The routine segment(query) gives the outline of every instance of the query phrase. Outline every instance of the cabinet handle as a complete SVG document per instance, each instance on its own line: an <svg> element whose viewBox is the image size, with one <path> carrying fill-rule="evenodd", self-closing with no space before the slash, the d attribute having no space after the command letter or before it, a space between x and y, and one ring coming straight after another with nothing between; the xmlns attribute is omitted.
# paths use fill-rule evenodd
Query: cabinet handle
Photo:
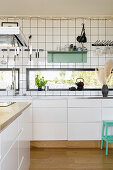
<svg viewBox="0 0 113 170"><path fill-rule="evenodd" d="M22 164L24 159L24 156L22 156L22 158L18 168L18 170L20 170Z"/></svg>

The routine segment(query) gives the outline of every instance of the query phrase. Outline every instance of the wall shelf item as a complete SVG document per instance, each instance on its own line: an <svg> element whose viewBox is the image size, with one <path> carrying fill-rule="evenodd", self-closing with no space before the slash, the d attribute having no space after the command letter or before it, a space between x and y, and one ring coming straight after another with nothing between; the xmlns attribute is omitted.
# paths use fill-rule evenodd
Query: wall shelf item
<svg viewBox="0 0 113 170"><path fill-rule="evenodd" d="M87 51L70 51L72 52L68 51L48 51L48 63L86 63L87 61Z"/></svg>
<svg viewBox="0 0 113 170"><path fill-rule="evenodd" d="M113 46L113 41L111 40L102 40L104 41L97 40L96 42L91 45L94 46Z"/></svg>

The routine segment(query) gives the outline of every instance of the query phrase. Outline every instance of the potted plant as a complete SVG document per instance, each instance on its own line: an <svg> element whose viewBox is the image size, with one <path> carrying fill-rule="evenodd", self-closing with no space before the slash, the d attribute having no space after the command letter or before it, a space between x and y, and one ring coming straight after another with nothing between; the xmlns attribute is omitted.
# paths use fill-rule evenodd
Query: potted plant
<svg viewBox="0 0 113 170"><path fill-rule="evenodd" d="M42 87L43 87L47 84L47 80L44 80L44 77L41 77L40 79L39 75L36 75L35 80L35 84L38 88L38 91L42 91Z"/></svg>
<svg viewBox="0 0 113 170"><path fill-rule="evenodd" d="M105 64L104 68L96 68L96 70L97 76L99 80L102 85L102 93L103 97L107 97L108 95L109 90L107 84L110 78L111 78L113 66L113 60L108 60Z"/></svg>

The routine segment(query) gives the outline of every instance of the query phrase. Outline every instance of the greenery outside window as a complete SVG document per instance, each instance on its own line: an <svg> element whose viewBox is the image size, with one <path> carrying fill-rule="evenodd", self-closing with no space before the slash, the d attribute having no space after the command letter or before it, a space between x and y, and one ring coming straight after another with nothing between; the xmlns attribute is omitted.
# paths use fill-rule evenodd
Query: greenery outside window
<svg viewBox="0 0 113 170"><path fill-rule="evenodd" d="M8 89L6 88L11 88L13 77L12 73L12 69L10 68L0 68L0 91L4 91ZM16 76L16 90L19 90L19 69L16 68L15 70Z"/></svg>
<svg viewBox="0 0 113 170"><path fill-rule="evenodd" d="M79 78L83 78L84 80L84 90L101 90L102 86L99 82L96 75L95 71L96 70L92 68L90 69L72 69L44 69L30 68L32 69L27 69L27 90L30 91L34 90L33 91L37 90L37 88L35 84L35 79L36 75L39 75L39 77L44 77L45 80L47 80L47 86L49 86L49 90L69 90L70 87L74 87L76 82L76 79ZM108 85L111 90L113 89L113 79L112 76L108 84Z"/></svg>

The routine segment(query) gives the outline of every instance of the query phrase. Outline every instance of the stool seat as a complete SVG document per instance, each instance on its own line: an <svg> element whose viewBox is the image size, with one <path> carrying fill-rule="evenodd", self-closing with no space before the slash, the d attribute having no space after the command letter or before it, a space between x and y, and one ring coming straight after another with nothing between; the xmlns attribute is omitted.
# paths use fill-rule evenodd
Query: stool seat
<svg viewBox="0 0 113 170"><path fill-rule="evenodd" d="M103 124L102 133L101 145L101 149L103 149L103 140L106 141L106 157L108 154L108 143L113 143L113 135L109 135L107 134L108 130L108 126L109 127L113 126L113 120L103 120ZM105 136L104 133L104 128L105 130Z"/></svg>
<svg viewBox="0 0 113 170"><path fill-rule="evenodd" d="M111 126L109 125L113 126L113 120L103 120L103 124L107 125Z"/></svg>
<svg viewBox="0 0 113 170"><path fill-rule="evenodd" d="M109 143L111 142L112 144L113 140L113 136L107 136L107 138L105 137L103 137L103 140L107 141L111 141Z"/></svg>

